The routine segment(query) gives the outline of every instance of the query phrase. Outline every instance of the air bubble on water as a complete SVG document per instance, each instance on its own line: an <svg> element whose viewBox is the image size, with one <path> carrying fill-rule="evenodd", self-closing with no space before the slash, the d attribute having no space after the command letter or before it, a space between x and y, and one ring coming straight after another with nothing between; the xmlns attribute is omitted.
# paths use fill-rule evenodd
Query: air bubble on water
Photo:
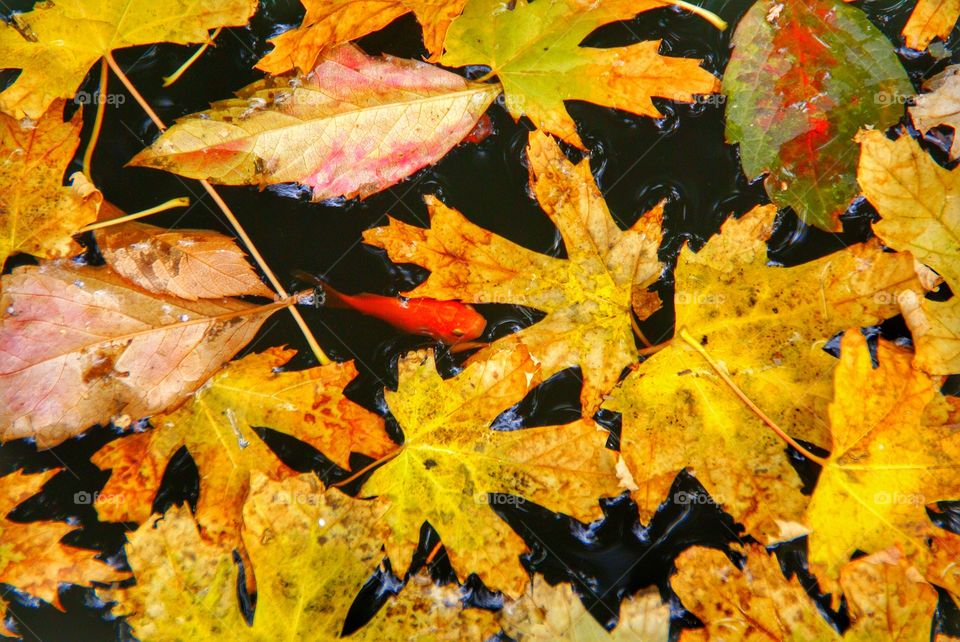
<svg viewBox="0 0 960 642"><path fill-rule="evenodd" d="M178 317L180 322L186 322L188 321L190 317L186 314L182 314Z"/></svg>
<svg viewBox="0 0 960 642"><path fill-rule="evenodd" d="M318 526L322 528L326 526L326 520L322 518L319 518L317 521Z"/></svg>
<svg viewBox="0 0 960 642"><path fill-rule="evenodd" d="M73 281L73 285L81 289L85 287L85 283L81 280L78 279Z"/></svg>
<svg viewBox="0 0 960 642"><path fill-rule="evenodd" d="M16 315L15 314L14 307L11 305L6 308L6 314L12 316Z"/></svg>

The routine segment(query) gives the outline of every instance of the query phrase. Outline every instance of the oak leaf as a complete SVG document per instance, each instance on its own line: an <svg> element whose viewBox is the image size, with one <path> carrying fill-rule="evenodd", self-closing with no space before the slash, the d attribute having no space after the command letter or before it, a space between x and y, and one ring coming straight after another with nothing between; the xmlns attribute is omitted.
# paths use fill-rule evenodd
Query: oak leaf
<svg viewBox="0 0 960 642"><path fill-rule="evenodd" d="M81 116L78 112L68 123L62 121L63 102L59 102L32 126L26 126L10 116L0 113L0 269L8 256L22 251L43 258L61 258L79 253L81 248L70 236L96 219L103 197L79 172L72 177L73 187L62 186L63 175L80 143Z"/></svg>
<svg viewBox="0 0 960 642"><path fill-rule="evenodd" d="M223 368L189 402L175 411L152 418L153 430L111 442L92 457L93 464L113 471L96 504L101 520L144 522L148 517L166 465L177 450L185 445L198 469L201 481L195 516L207 539L220 542L227 551L240 545L241 513L252 473L260 472L278 480L294 473L280 461L254 431L254 427L266 427L298 439L322 451L333 463L348 469L351 450L379 458L397 447L386 435L381 418L346 399L342 390L357 374L352 362L331 364L294 372L277 372L296 352L273 347L264 353L250 355Z"/></svg>
<svg viewBox="0 0 960 642"><path fill-rule="evenodd" d="M762 206L725 225L697 254L683 247L676 268L676 335L670 344L643 362L613 393L605 407L623 414L621 453L637 485L634 495L644 521L652 517L679 471L689 468L717 502L761 541L779 540L779 521L800 521L808 498L800 493L801 480L789 463L785 445L722 377L721 372L789 437L822 447L830 442L826 411L832 392L830 374L836 361L821 349L833 335L849 327L869 325L897 314L897 294L920 289L911 255L886 253L876 242L864 243L795 267L768 266L766 245L776 214L775 206Z"/></svg>
<svg viewBox="0 0 960 642"><path fill-rule="evenodd" d="M951 159L956 159L960 154L960 104L960 65L952 65L923 84L928 91L918 96L908 110L915 127L923 133L941 125L945 125L955 130L949 154ZM957 2L958 10L960 12L960 2Z"/></svg>
<svg viewBox="0 0 960 642"><path fill-rule="evenodd" d="M422 26L425 48L436 58L441 52L444 38L451 21L461 12L466 0L302 0L307 10L301 26L281 34L270 41L275 47L255 66L275 76L296 69L307 71L313 69L322 53L339 45L356 39L385 27L400 16L413 12Z"/></svg>
<svg viewBox="0 0 960 642"><path fill-rule="evenodd" d="M942 168L907 135L892 142L879 132L865 130L858 137L861 147L858 179L866 197L878 210L881 220L873 224L874 231L887 244L895 249L907 251L942 275L955 293L948 301L937 302L922 298L922 291L901 299L904 315L917 347L917 365L934 374L960 373L960 299L956 295L960 288L960 173Z"/></svg>
<svg viewBox="0 0 960 642"><path fill-rule="evenodd" d="M813 529L809 539L809 561L828 589L855 550L871 553L899 545L910 562L924 573L932 557L926 540L942 533L929 518L925 506L938 501L960 499L960 434L957 430L960 401L939 394L940 380L912 367L913 354L881 339L876 354L879 365L875 369L865 338L856 330L846 332L841 343L841 357L835 373L835 397L829 409L833 440L830 458L821 473L809 507L806 523Z"/></svg>
<svg viewBox="0 0 960 642"><path fill-rule="evenodd" d="M584 147L564 104L565 100L582 100L646 116L661 117L661 113L652 101L653 96L691 103L697 95L717 92L719 84L714 76L699 66L700 60L659 55L660 41L646 41L623 47L601 48L581 46L581 42L604 24L631 19L639 13L671 5L657 0L590 2L582 0L555 0L531 3L526 0L472 0L449 28L440 62L447 66L487 65L502 84L508 110L516 120L525 115L538 127L577 147Z"/></svg>
<svg viewBox="0 0 960 642"><path fill-rule="evenodd" d="M837 0L811 0L803 2L760 1L753 5L740 22L733 37L734 50L724 75L724 92L728 98L726 136L729 142L739 143L743 170L750 179L769 171L765 184L772 201L780 207L791 206L806 222L826 230L840 230L839 217L857 194L855 136L860 127L871 126L881 130L897 122L903 113L903 102L915 92L886 36L869 21L862 10Z"/></svg>
<svg viewBox="0 0 960 642"><path fill-rule="evenodd" d="M427 199L432 225L426 230L391 219L390 226L366 231L364 241L386 249L390 258L397 263L415 263L432 270L428 279L407 295L462 300L469 303L497 302L528 306L546 312L546 317L532 326L500 340L472 358L478 362L504 347L525 348L542 368L544 378L573 365L581 368L584 384L580 398L586 415L591 415L627 365L637 360L632 328L631 306L647 312L660 306L655 294L648 294L645 289L659 277L663 266L656 256L661 240L662 207L656 206L627 231L619 229L593 179L586 159L575 166L566 159L558 145L543 133L532 133L528 150L533 190L542 208L557 227L566 247L567 259L559 259L528 250L475 225L434 198Z"/></svg>
<svg viewBox="0 0 960 642"><path fill-rule="evenodd" d="M745 548L746 561L742 569L735 567L723 552L712 549L696 547L684 551L676 560L677 573L671 580L671 585L685 606L705 624L705 630L685 630L682 639L718 640L736 640L746 642L783 640L795 642L837 640L841 638L819 613L816 605L807 595L798 578L786 579L775 557L758 545L749 545Z"/></svg>
<svg viewBox="0 0 960 642"><path fill-rule="evenodd" d="M499 351L485 361L474 362L453 379L443 380L436 371L432 353L411 355L400 361L398 391L384 391L387 404L404 433L404 444L397 455L374 472L361 489L362 494L387 498L392 508L384 517L392 532L385 545L394 569L401 573L408 568L424 522L428 521L441 537L453 568L461 579L475 571L487 585L513 596L520 594L528 578L517 557L525 548L524 543L488 505L491 492L513 495L516 502L530 501L585 521L599 517L598 497L619 493L613 453L604 447L607 435L593 422L585 419L565 425L503 431L490 428L492 421L540 382L540 373L523 348Z"/></svg>
<svg viewBox="0 0 960 642"><path fill-rule="evenodd" d="M500 617L505 631L511 638L528 642L550 642L554 641L577 642L629 641L638 640L645 642L668 642L670 629L670 607L663 603L656 588L650 588L627 598L622 602L617 626L610 632L603 628L584 607L580 599L568 584L549 585L541 576L534 576L530 586L525 594L518 600L506 602Z"/></svg>
<svg viewBox="0 0 960 642"><path fill-rule="evenodd" d="M97 244L107 264L124 277L146 290L194 301L200 298L215 298L245 295L273 297L273 292L262 283L233 238L210 230L166 229L137 222L128 222L102 229L96 233Z"/></svg>
<svg viewBox="0 0 960 642"><path fill-rule="evenodd" d="M902 31L905 37L907 46L913 49L921 50L926 48L937 37L946 40L960 17L960 0L919 0Z"/></svg>
<svg viewBox="0 0 960 642"><path fill-rule="evenodd" d="M237 97L213 104L210 110L182 118L149 147L133 158L129 164L158 168L190 177L228 185L265 185L294 181L312 187L314 200L372 194L394 184L441 158L469 133L500 89L496 86L468 81L460 76L425 63L388 57L370 57L353 45L343 45L325 54L317 67L308 75L263 79L239 91Z"/></svg>
<svg viewBox="0 0 960 642"><path fill-rule="evenodd" d="M58 471L52 470L41 474L27 475L19 472L0 478L0 584L6 584L18 590L44 600L61 609L58 590L61 583L86 585L92 582L108 582L126 579L127 574L119 572L94 557L96 552L62 544L60 538L75 529L65 523L47 522L14 523L6 517L16 506L35 494ZM15 635L5 629L0 618L0 635Z"/></svg>
<svg viewBox="0 0 960 642"><path fill-rule="evenodd" d="M122 415L137 419L158 413L183 402L223 364L246 345L271 313L286 304L281 302L259 307L236 299L189 301L153 294L131 285L107 267L84 267L60 261L34 266L24 266L3 277L0 299L0 442L33 436L41 448L51 447L97 423Z"/></svg>

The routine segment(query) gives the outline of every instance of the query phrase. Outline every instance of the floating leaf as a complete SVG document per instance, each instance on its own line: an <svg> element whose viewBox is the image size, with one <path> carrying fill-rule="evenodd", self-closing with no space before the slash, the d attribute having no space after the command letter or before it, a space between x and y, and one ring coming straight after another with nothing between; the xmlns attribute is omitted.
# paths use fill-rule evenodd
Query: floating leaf
<svg viewBox="0 0 960 642"><path fill-rule="evenodd" d="M945 40L950 34L960 17L960 0L918 0L916 5L903 31L908 47L920 50L924 49L937 37Z"/></svg>
<svg viewBox="0 0 960 642"><path fill-rule="evenodd" d="M960 104L960 65L952 65L924 83L924 88L929 91L915 98L915 104L909 107L909 112L916 129L926 132L940 125L945 125L955 130L949 154L951 159L956 159L960 154ZM958 10L960 12L960 2L957 2Z"/></svg>

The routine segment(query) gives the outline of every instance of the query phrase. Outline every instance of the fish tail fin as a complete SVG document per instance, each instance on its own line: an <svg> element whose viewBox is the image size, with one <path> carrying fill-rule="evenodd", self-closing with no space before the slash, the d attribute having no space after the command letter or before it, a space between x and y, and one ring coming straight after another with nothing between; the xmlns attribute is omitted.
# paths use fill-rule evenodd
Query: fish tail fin
<svg viewBox="0 0 960 642"><path fill-rule="evenodd" d="M292 275L297 279L314 285L318 295L319 299L318 307L341 308L348 308L352 307L349 303L346 296L335 289L323 279L317 276L298 269L293 271Z"/></svg>

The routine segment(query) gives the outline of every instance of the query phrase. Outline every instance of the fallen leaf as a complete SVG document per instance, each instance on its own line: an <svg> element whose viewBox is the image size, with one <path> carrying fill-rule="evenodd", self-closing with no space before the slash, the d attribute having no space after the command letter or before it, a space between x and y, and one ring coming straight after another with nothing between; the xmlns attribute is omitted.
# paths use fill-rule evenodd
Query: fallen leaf
<svg viewBox="0 0 960 642"><path fill-rule="evenodd" d="M871 553L899 545L910 562L924 573L931 557L926 539L943 532L930 521L925 507L938 501L960 498L960 434L957 430L960 401L942 396L938 390L942 381L912 367L913 354L881 339L877 347L878 368L874 368L867 342L859 331L847 331L842 339L840 361L835 374L835 398L829 409L833 438L830 459L822 471L810 504L806 522L813 528L809 540L809 560L818 577L829 588L855 550Z"/></svg>
<svg viewBox="0 0 960 642"><path fill-rule="evenodd" d="M650 211L628 230L621 230L611 216L585 160L576 165L569 163L556 143L542 133L532 133L528 150L532 187L542 208L561 232L568 258L562 260L531 251L470 223L463 216L432 197L427 200L432 226L426 230L391 219L390 226L365 231L364 242L386 249L391 260L398 263L416 263L432 271L428 279L407 295L461 300L470 303L508 303L536 308L547 315L535 325L501 339L472 358L475 363L502 349L526 349L542 368L544 378L573 365L581 368L584 383L581 396L584 413L590 417L626 366L638 359L632 329L631 304L642 304L648 286L658 278L663 267L656 255L661 241L662 206Z"/></svg>
<svg viewBox="0 0 960 642"><path fill-rule="evenodd" d="M812 0L800 2L761 1L754 4L739 24L733 38L734 50L724 75L724 92L728 98L726 134L728 141L739 144L743 171L751 179L769 171L765 185L772 201L780 207L791 206L805 222L829 231L842 229L838 218L857 194L855 133L862 127L871 126L881 130L896 123L902 115L904 102L915 92L886 36L869 21L863 11L837 0ZM783 7L775 20L766 19L773 6Z"/></svg>
<svg viewBox="0 0 960 642"><path fill-rule="evenodd" d="M273 298L274 293L262 283L233 238L210 230L166 229L136 222L128 222L99 230L96 234L97 243L106 263L121 275L146 290L194 301L200 298L217 298L231 296L252 295Z"/></svg>
<svg viewBox="0 0 960 642"><path fill-rule="evenodd" d="M307 10L301 26L281 34L269 41L275 46L255 67L275 76L296 69L308 71L314 68L321 54L339 45L356 39L383 28L401 16L413 12L422 26L424 45L434 59L442 52L443 41L451 21L461 12L466 0L301 0Z"/></svg>
<svg viewBox="0 0 960 642"><path fill-rule="evenodd" d="M280 480L294 472L282 463L253 430L264 426L312 445L338 465L348 469L351 450L378 458L397 448L384 431L382 419L347 399L342 390L357 374L352 362L331 364L294 372L276 372L293 357L295 351L273 348L228 364L187 404L172 412L152 418L154 430L110 442L90 459L96 466L113 471L95 505L102 520L144 523L149 515L166 465L179 449L185 445L198 469L201 481L195 516L207 540L220 542L225 551L240 545L241 509L249 488L251 474L259 472Z"/></svg>
<svg viewBox="0 0 960 642"><path fill-rule="evenodd" d="M588 642L619 641L668 642L670 629L670 606L663 603L656 588L651 587L625 599L621 604L618 624L611 632L604 629L584 607L580 599L568 584L549 585L541 576L535 575L526 593L518 600L506 602L500 617L503 624L504 632L512 638L526 642Z"/></svg>
<svg viewBox="0 0 960 642"><path fill-rule="evenodd" d="M114 50L139 45L166 42L181 44L207 42L209 30L221 26L244 26L256 8L257 0L216 0L210 3L191 0L57 0L57 2L38 3L31 12L14 15L10 22L0 23L0 68L22 69L15 82L0 93L0 110L18 119L26 117L36 120L48 109L55 99L72 97L94 63Z"/></svg>
<svg viewBox="0 0 960 642"><path fill-rule="evenodd" d="M671 585L685 606L705 624L705 630L685 630L681 639L732 640L755 642L774 640L787 640L795 642L839 640L840 636L820 614L815 603L811 600L797 578L785 579L775 556L770 555L759 544L745 547L746 561L743 569L737 569L722 551L699 547L686 550L676 559L677 573L671 580Z"/></svg>
<svg viewBox="0 0 960 642"><path fill-rule="evenodd" d="M801 521L808 498L800 493L801 480L788 461L786 446L722 378L706 356L713 360L747 397L787 435L810 444L824 446L830 441L826 410L833 393L830 376L836 360L821 349L834 334L845 329L873 324L898 313L898 293L920 289L911 255L886 253L875 241L854 246L811 262L788 268L768 265L767 244L777 210L769 205L753 209L739 220L731 219L698 253L682 248L675 272L676 335L668 345L642 363L614 392L605 407L623 414L621 453L639 489L634 494L643 522L651 518L680 470L689 469L720 505L762 542L779 541L781 521Z"/></svg>
<svg viewBox="0 0 960 642"><path fill-rule="evenodd" d="M910 330L917 353L914 365L927 372L940 375L960 372L960 297L955 295L947 301L934 301L912 293L907 293L899 299L902 314L906 323Z"/></svg>
<svg viewBox="0 0 960 642"><path fill-rule="evenodd" d="M850 642L884 640L892 642L908 642L930 639L933 618L938 602L938 595L935 589L925 581L919 572L907 563L896 547L854 560L842 569L840 582L849 606L852 625L843 637Z"/></svg>
<svg viewBox="0 0 960 642"><path fill-rule="evenodd" d="M941 125L945 125L955 130L949 154L951 159L956 159L960 154L960 104L960 65L952 65L924 83L924 88L929 91L916 97L915 102L908 110L915 127L923 133ZM957 2L958 12L960 12L960 2Z"/></svg>
<svg viewBox="0 0 960 642"><path fill-rule="evenodd" d="M960 17L960 0L918 0L916 5L902 32L906 39L907 46L913 49L923 50L936 38L947 39Z"/></svg>
<svg viewBox="0 0 960 642"><path fill-rule="evenodd" d="M52 470L41 474L28 475L18 472L0 478L0 583L41 599L62 610L58 590L61 584L87 585L91 582L108 582L126 579L127 574L119 572L94 557L95 551L82 549L60 543L61 538L75 529L66 523L45 521L41 522L15 523L6 518L16 506L35 494L58 470ZM17 636L5 628L3 619L0 619L0 635Z"/></svg>
<svg viewBox="0 0 960 642"><path fill-rule="evenodd" d="M386 402L404 433L404 444L396 456L375 471L362 487L362 494L383 496L393 507L384 517L391 530L385 546L396 572L408 570L424 522L428 521L441 537L452 566L461 580L474 571L491 587L516 597L523 590L528 578L517 557L526 549L524 543L489 506L491 493L509 494L515 504L530 501L586 522L600 516L598 497L619 493L614 454L604 447L607 436L594 422L582 419L566 425L504 431L490 429L491 422L503 411L520 400L540 382L540 373L523 348L498 351L486 361L473 363L453 379L442 380L436 371L432 353L414 353L400 361L398 391L385 391Z"/></svg>
<svg viewBox="0 0 960 642"><path fill-rule="evenodd" d="M106 267L86 267L63 262L53 262L35 266L24 266L3 277L0 311L0 442L33 436L41 448L48 448L116 416L147 417L182 403L224 363L246 345L271 313L284 306L283 302L260 307L234 299L189 301L148 293L129 283Z"/></svg>
<svg viewBox="0 0 960 642"><path fill-rule="evenodd" d="M691 103L695 95L715 93L719 87L718 79L700 67L700 60L659 55L660 41L646 41L624 47L599 48L580 46L586 37L605 24L631 19L639 13L671 5L657 0L590 2L579 0L555 0L531 3L526 0L472 0L449 28L440 62L451 67L486 65L502 84L507 108L516 120L525 115L538 127L577 147L583 147L574 122L567 112L564 100L582 100L645 116L662 117L652 100L654 96Z"/></svg>
<svg viewBox="0 0 960 642"><path fill-rule="evenodd" d="M130 164L166 170L192 178L230 185L265 185L295 181L311 187L315 201L341 196L367 196L394 184L440 159L469 133L500 90L498 86L467 81L460 76L425 63L388 57L370 57L353 45L343 45L327 53L310 75L263 79L243 89L234 98L214 103L210 110L182 118L149 147L133 158Z"/></svg>
<svg viewBox="0 0 960 642"><path fill-rule="evenodd" d="M33 127L25 126L10 116L0 113L0 269L8 256L22 251L43 258L58 258L78 254L82 249L70 236L97 218L102 196L80 173L73 176L73 187L63 187L63 176L80 142L79 137L82 121L79 111L68 123L62 120L63 103L57 102Z"/></svg>

